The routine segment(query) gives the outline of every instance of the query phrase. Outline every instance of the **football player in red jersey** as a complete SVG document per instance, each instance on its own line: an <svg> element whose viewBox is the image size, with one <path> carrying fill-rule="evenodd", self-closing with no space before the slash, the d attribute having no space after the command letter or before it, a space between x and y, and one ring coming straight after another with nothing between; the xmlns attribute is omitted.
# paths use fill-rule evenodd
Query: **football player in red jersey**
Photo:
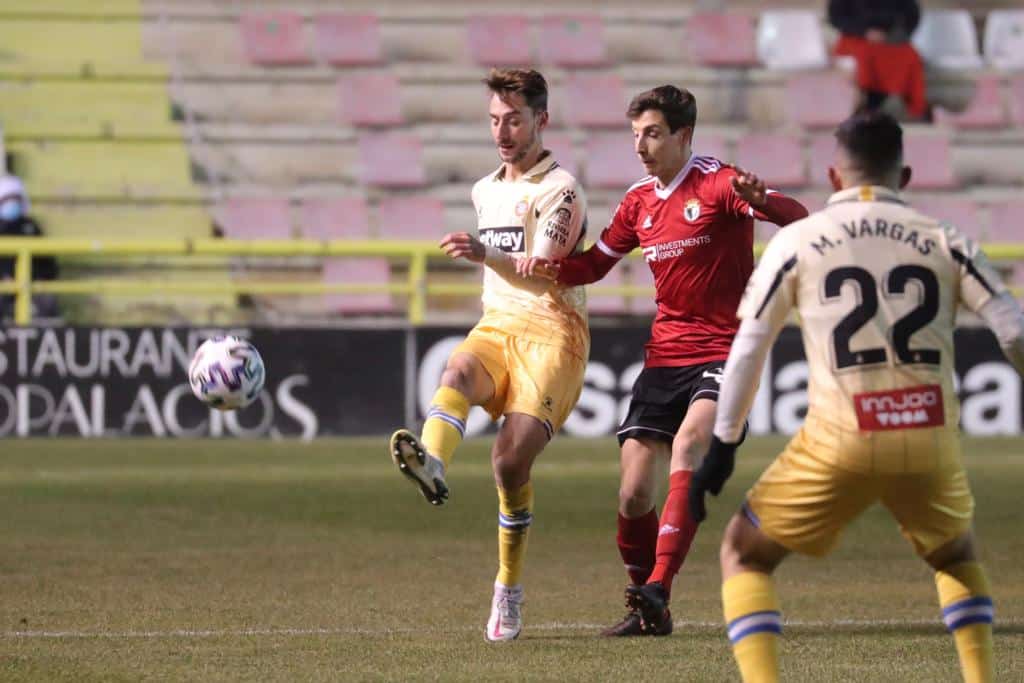
<svg viewBox="0 0 1024 683"><path fill-rule="evenodd" d="M600 239L585 252L557 261L535 258L521 258L516 265L522 275L543 275L566 285L588 284L599 280L621 259L639 245L655 279L657 311L645 349L644 368L634 384L628 413L617 434L622 451L617 543L631 582L625 591L629 612L621 622L602 632L607 636L668 635L673 629L668 605L672 582L689 550L699 522L689 517L687 501L691 477L710 443L722 370L739 323L735 313L753 267L753 228L755 218L782 226L809 215L805 208L793 199L767 189L761 178L691 150L697 107L692 93L667 84L635 96L628 109L637 154L648 175L630 187ZM669 463L669 491L659 521L654 500L659 470Z"/></svg>

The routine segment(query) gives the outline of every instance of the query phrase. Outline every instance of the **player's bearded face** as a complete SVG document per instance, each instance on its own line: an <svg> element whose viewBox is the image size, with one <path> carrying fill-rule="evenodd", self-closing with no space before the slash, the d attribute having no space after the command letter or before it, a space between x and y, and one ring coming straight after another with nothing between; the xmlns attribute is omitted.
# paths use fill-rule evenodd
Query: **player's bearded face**
<svg viewBox="0 0 1024 683"><path fill-rule="evenodd" d="M514 94L503 97L496 94L491 99L490 109L491 131L500 159L505 163L516 164L522 161L540 144L540 131L546 116L546 112L534 112L525 102L521 95Z"/></svg>

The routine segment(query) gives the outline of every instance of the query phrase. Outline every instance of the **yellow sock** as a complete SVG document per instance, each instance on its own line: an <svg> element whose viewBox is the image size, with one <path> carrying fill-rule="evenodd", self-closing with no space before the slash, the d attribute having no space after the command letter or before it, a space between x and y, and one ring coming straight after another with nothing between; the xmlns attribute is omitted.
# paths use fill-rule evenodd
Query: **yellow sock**
<svg viewBox="0 0 1024 683"><path fill-rule="evenodd" d="M533 492L531 481L516 490L508 491L498 486L499 506L499 569L496 581L506 586L519 585L526 552L529 528L532 522Z"/></svg>
<svg viewBox="0 0 1024 683"><path fill-rule="evenodd" d="M994 680L992 623L994 614L990 587L984 570L978 562L964 562L936 573L936 583L946 628L953 634L965 683L987 683Z"/></svg>
<svg viewBox="0 0 1024 683"><path fill-rule="evenodd" d="M778 635L781 631L781 616L772 578L767 574L756 572L743 572L726 580L722 587L723 606L728 633L744 683L775 683L778 679L778 664L777 645Z"/></svg>
<svg viewBox="0 0 1024 683"><path fill-rule="evenodd" d="M465 434L466 422L470 407L468 399L459 391L451 387L441 386L436 391L427 414L420 439L427 452L441 459L447 469L457 447L461 442Z"/></svg>

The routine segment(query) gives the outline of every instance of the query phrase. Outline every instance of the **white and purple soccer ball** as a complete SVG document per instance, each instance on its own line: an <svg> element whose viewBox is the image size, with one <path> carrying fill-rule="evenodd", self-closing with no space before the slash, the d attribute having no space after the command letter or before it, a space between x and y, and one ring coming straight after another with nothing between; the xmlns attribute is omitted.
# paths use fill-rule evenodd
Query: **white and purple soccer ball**
<svg viewBox="0 0 1024 683"><path fill-rule="evenodd" d="M249 341L233 336L224 336L208 339L197 349L190 366L188 375L191 388L195 396L205 403L220 410L231 410L245 407L254 401L264 386L265 370L261 356Z"/></svg>

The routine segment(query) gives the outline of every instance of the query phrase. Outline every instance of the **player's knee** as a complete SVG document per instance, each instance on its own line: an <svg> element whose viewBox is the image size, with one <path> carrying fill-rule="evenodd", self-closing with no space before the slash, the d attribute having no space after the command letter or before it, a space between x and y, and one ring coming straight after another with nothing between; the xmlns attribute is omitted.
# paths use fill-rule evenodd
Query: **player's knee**
<svg viewBox="0 0 1024 683"><path fill-rule="evenodd" d="M441 381L441 385L453 388L466 395L470 393L473 386L473 370L469 363L457 357L453 357L448 363L442 374Z"/></svg>
<svg viewBox="0 0 1024 683"><path fill-rule="evenodd" d="M973 533L967 532L947 543L924 557L926 562L937 571L965 562L976 561Z"/></svg>
<svg viewBox="0 0 1024 683"><path fill-rule="evenodd" d="M720 548L720 563L724 577L736 573L741 570L743 563L743 558L742 539L734 519L728 525L722 540Z"/></svg>
<svg viewBox="0 0 1024 683"><path fill-rule="evenodd" d="M523 485L529 480L530 468L523 460L507 454L493 454L492 459L492 465L496 484L502 488L508 490L517 489Z"/></svg>
<svg viewBox="0 0 1024 683"><path fill-rule="evenodd" d="M690 470L698 468L709 447L711 435L709 431L693 427L682 427L673 440L672 452L673 468L677 469L681 467Z"/></svg>
<svg viewBox="0 0 1024 683"><path fill-rule="evenodd" d="M626 517L633 518L643 516L653 509L655 504L653 493L649 488L639 484L624 484L619 491L619 506L620 510Z"/></svg>

